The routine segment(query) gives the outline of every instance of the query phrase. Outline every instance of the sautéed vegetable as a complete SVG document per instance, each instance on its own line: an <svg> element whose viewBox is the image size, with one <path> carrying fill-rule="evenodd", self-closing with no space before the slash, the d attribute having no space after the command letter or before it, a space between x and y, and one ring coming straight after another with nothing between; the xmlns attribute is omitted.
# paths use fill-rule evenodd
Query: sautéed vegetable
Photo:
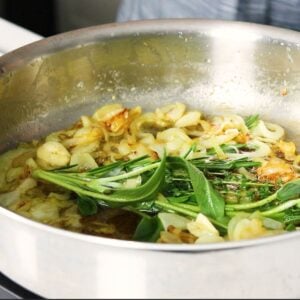
<svg viewBox="0 0 300 300"><path fill-rule="evenodd" d="M204 116L199 110L189 110L183 103L174 103L149 112L143 112L141 107L126 108L119 104L110 104L100 108L90 116L83 116L69 128L54 132L42 139L22 144L0 156L0 205L25 217L53 226L77 232L114 238L150 242L200 244L242 240L280 234L297 229L300 219L300 157L293 142L286 140L284 130L281 126L262 120L258 114L244 117L234 114Z"/></svg>

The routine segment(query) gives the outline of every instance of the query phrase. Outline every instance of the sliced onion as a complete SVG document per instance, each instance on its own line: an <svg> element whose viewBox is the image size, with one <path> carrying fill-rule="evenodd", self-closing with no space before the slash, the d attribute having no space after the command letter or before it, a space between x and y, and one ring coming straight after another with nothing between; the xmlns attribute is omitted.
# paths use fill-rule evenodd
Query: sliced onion
<svg viewBox="0 0 300 300"><path fill-rule="evenodd" d="M88 170L93 169L98 167L98 165L92 156L88 153L76 153L71 156L70 165L77 165L78 169L81 170Z"/></svg>
<svg viewBox="0 0 300 300"><path fill-rule="evenodd" d="M238 223L242 220L248 217L249 217L250 214L242 212L233 217L230 221L228 225L228 236L229 240L234 240L234 235L235 229Z"/></svg>
<svg viewBox="0 0 300 300"><path fill-rule="evenodd" d="M14 190L14 191L6 193L0 194L0 202L1 206L6 207L8 207L16 202L20 199L20 192L16 190Z"/></svg>
<svg viewBox="0 0 300 300"><path fill-rule="evenodd" d="M8 206L12 205L19 200L21 195L24 194L29 190L37 186L37 181L30 177L24 180L14 191L6 193L0 195L0 204L5 207L10 207Z"/></svg>
<svg viewBox="0 0 300 300"><path fill-rule="evenodd" d="M159 218L163 226L164 230L166 230L167 231L169 226L171 225L179 229L183 230L187 229L187 225L190 221L190 220L182 216L172 213L167 213L163 212L158 214L158 218Z"/></svg>
<svg viewBox="0 0 300 300"><path fill-rule="evenodd" d="M213 118L213 123L216 127L217 128L217 132L215 133L220 133L229 129L237 129L241 132L243 133L247 133L250 131L249 130L245 124L244 120L241 116L233 114L229 114L231 115L218 116Z"/></svg>
<svg viewBox="0 0 300 300"><path fill-rule="evenodd" d="M207 149L215 147L216 145L220 145L225 144L231 141L237 136L239 135L239 131L236 129L227 129L224 134L211 136L207 138L200 138L199 140L199 144L200 148L204 148L203 147Z"/></svg>
<svg viewBox="0 0 300 300"><path fill-rule="evenodd" d="M137 176L137 177L127 179L124 183L123 181L123 188L136 188L136 187L141 185L142 181L142 180L141 176Z"/></svg>
<svg viewBox="0 0 300 300"><path fill-rule="evenodd" d="M192 221L187 224L187 228L191 234L192 234L197 237L199 237L203 234L205 233L209 233L213 235L219 236L219 232L217 230L214 226L206 216L200 213L199 213L195 221Z"/></svg>
<svg viewBox="0 0 300 300"><path fill-rule="evenodd" d="M244 152L238 154L234 153L227 153L228 157L236 159L245 157L252 158L262 158L267 156L271 153L271 149L270 148L267 144L257 140L252 140L254 141L249 141L247 145L251 147L256 149L254 151Z"/></svg>
<svg viewBox="0 0 300 300"><path fill-rule="evenodd" d="M276 220L269 218L263 218L263 223L264 227L268 228L269 229L278 230L283 229L283 224L280 222Z"/></svg>
<svg viewBox="0 0 300 300"><path fill-rule="evenodd" d="M93 115L93 117L95 120L104 122L108 120L122 112L124 109L121 104L108 104L110 105L106 105L97 110Z"/></svg>
<svg viewBox="0 0 300 300"><path fill-rule="evenodd" d="M254 128L251 131L251 132L254 137L258 137L265 138L277 141L278 140L282 138L284 134L284 129L280 126L276 124L270 123L265 122L261 120L259 120L258 125Z"/></svg>
<svg viewBox="0 0 300 300"><path fill-rule="evenodd" d="M184 104L176 102L177 103L173 104L167 105L161 108L157 108L155 112L158 117L164 119L170 120L174 122L175 122L181 118L184 114L186 110L186 106Z"/></svg>
<svg viewBox="0 0 300 300"><path fill-rule="evenodd" d="M176 127L183 127L196 126L199 122L201 117L201 113L200 112L192 111L193 112L189 112L184 115L179 119L176 121L175 126Z"/></svg>
<svg viewBox="0 0 300 300"><path fill-rule="evenodd" d="M206 232L200 235L195 242L195 244L202 244L213 243L224 242L224 238L218 235L214 235L210 233Z"/></svg>
<svg viewBox="0 0 300 300"><path fill-rule="evenodd" d="M293 166L296 171L299 172L300 172L300 155L297 155L293 162Z"/></svg>

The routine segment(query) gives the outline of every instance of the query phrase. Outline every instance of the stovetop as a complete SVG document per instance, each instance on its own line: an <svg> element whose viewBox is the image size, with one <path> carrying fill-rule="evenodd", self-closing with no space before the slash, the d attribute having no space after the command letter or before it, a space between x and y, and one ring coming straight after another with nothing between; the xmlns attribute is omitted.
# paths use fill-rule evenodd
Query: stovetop
<svg viewBox="0 0 300 300"><path fill-rule="evenodd" d="M44 299L39 296L25 289L8 278L1 273L0 274L0 299Z"/></svg>

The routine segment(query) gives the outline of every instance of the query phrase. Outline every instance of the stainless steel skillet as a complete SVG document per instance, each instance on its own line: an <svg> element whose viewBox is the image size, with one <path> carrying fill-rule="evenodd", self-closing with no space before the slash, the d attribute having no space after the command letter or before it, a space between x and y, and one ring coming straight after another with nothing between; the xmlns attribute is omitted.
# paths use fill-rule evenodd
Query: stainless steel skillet
<svg viewBox="0 0 300 300"><path fill-rule="evenodd" d="M287 131L289 136L300 145L299 129L300 104L300 33L267 26L231 22L188 20L160 20L113 24L79 30L52 37L19 49L0 58L0 152L4 151L20 141L28 141L69 125L81 115L90 113L105 102L122 102L130 107L140 103L146 110L174 101L181 101L198 108L207 114L214 113L235 112L240 114L259 113L266 119L281 124ZM0 271L25 287L45 297L139 298L256 297L299 297L300 265L298 254L300 247L300 234L296 232L276 237L241 242L198 246L145 244L100 238L67 232L36 223L0 208Z"/></svg>

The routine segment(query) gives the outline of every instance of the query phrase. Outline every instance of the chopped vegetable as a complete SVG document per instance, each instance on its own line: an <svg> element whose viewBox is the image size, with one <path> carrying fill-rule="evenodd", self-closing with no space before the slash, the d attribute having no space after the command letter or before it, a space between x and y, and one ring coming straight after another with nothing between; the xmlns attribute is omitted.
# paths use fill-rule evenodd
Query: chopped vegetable
<svg viewBox="0 0 300 300"><path fill-rule="evenodd" d="M217 116L205 119L200 111L188 111L183 103L174 103L158 109L153 112L143 113L141 107L125 108L120 104L110 104L100 108L91 116L82 116L78 122L68 129L52 133L44 139L27 144L0 156L0 204L27 217L54 226L90 234L148 242L201 244L234 241L278 234L297 229L300 223L300 159L294 143L284 141L284 129L279 125L265 122L257 115L251 115L245 118L235 115Z"/></svg>

